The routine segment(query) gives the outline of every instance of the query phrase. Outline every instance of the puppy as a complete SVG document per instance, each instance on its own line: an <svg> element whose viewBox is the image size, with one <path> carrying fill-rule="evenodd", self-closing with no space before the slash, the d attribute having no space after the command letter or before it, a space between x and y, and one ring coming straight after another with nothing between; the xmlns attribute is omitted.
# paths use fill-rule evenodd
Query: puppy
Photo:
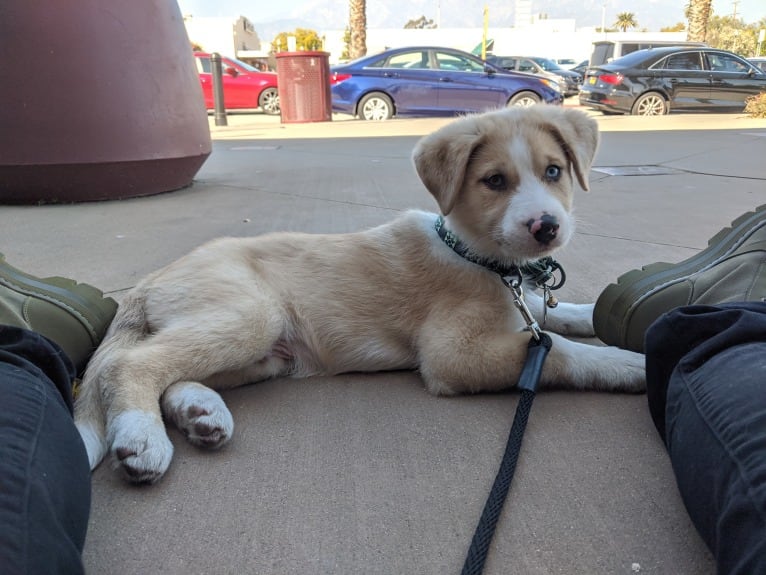
<svg viewBox="0 0 766 575"><path fill-rule="evenodd" d="M434 213L411 211L383 226L357 233L337 235L278 233L252 238L228 238L212 241L144 279L126 296L104 340L89 364L76 406L76 421L94 468L109 451L128 480L154 483L168 468L174 451L163 424L163 413L197 446L218 448L232 436L232 417L217 391L269 378L336 374L349 371L418 370L428 391L438 395L495 391L516 385L531 336L495 266L515 267L548 255L567 243L573 233L572 204L575 179L584 190L598 142L597 124L579 111L539 105L527 109L514 108L461 118L420 140L412 154L417 173L438 204L444 220ZM644 356L615 348L575 343L551 332L553 345L542 370L541 386L635 392L644 390ZM592 336L592 305L561 304L547 316L546 330L571 335ZM526 300L533 313L541 314L543 300L529 291ZM466 251L461 255L451 247L457 237ZM436 229L448 230L443 241Z"/></svg>

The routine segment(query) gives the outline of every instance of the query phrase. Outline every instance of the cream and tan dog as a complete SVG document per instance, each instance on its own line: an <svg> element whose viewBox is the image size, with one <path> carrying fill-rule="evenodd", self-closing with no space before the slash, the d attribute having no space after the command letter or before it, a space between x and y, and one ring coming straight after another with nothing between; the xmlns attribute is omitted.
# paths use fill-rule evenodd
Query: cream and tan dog
<svg viewBox="0 0 766 575"><path fill-rule="evenodd" d="M164 428L162 412L197 446L221 447L232 436L233 420L217 390L270 378L402 369L418 370L429 392L445 395L499 390L516 385L530 336L507 288L496 273L455 253L436 233L437 214L411 210L388 224L363 232L338 235L280 233L251 238L226 238L213 241L142 280L122 303L104 341L90 362L76 406L76 421L94 468L109 451L128 479L138 482L156 482L169 466L174 450ZM421 140L412 154L418 174L439 205L446 226L477 258L506 265L519 265L545 256L567 243L573 232L572 205L575 178L584 189L598 142L597 124L582 113L552 106L508 109L459 119ZM542 371L541 386L636 392L644 389L644 361L641 355L619 349L573 342L552 332L553 346ZM562 334L592 336L592 305L561 304L548 315L546 330ZM542 298L528 292L527 303L534 313L542 313Z"/></svg>

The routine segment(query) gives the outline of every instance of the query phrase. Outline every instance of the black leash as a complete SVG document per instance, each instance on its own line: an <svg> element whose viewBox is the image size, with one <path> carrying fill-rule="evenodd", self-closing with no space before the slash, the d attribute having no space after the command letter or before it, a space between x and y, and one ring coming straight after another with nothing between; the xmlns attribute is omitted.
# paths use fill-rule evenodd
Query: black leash
<svg viewBox="0 0 766 575"><path fill-rule="evenodd" d="M478 575L482 573L491 541L514 475L524 433L539 380L544 360L552 344L550 336L544 332L539 332L539 340L532 337L529 342L527 357L518 384L521 394L502 461L473 537L462 571L462 575Z"/></svg>

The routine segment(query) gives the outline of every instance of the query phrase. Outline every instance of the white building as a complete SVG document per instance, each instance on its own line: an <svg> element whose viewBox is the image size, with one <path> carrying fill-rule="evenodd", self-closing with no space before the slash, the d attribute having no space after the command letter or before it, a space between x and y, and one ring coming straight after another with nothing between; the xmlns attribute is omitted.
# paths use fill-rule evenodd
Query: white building
<svg viewBox="0 0 766 575"><path fill-rule="evenodd" d="M218 52L223 55L242 59L267 58L270 50L270 44L262 45L261 41L250 20L242 15L237 18L215 17L206 17L202 18L188 15L183 17L187 33L191 42L198 45L206 52Z"/></svg>
<svg viewBox="0 0 766 575"><path fill-rule="evenodd" d="M514 7L515 7L514 14L514 27L518 29L527 27L532 24L533 20L532 15L532 0L515 0Z"/></svg>

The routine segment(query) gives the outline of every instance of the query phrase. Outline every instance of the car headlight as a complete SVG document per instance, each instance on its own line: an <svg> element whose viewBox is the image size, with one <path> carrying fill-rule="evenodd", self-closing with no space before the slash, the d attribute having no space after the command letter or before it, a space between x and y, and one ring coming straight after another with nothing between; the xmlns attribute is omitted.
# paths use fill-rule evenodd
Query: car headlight
<svg viewBox="0 0 766 575"><path fill-rule="evenodd" d="M561 91L560 85L556 82L550 79L544 78L540 78L540 81L550 88L558 92L562 92Z"/></svg>

